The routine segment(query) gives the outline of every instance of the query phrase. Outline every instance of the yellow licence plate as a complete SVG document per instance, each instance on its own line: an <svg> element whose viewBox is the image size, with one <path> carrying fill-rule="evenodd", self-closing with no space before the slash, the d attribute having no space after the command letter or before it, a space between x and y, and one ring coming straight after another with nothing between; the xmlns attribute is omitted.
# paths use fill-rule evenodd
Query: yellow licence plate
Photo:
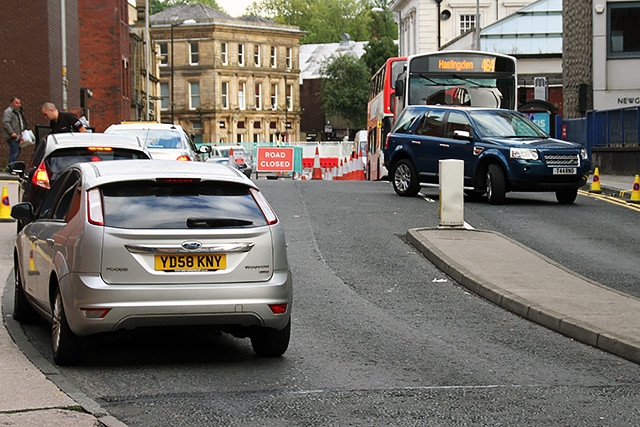
<svg viewBox="0 0 640 427"><path fill-rule="evenodd" d="M212 271L226 269L226 254L182 254L180 255L155 255L155 261L154 268L158 271Z"/></svg>

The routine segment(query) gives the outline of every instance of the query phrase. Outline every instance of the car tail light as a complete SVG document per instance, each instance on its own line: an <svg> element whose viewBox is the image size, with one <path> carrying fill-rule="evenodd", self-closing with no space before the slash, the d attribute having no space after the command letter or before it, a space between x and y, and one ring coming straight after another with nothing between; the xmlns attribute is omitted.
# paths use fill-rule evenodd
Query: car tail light
<svg viewBox="0 0 640 427"><path fill-rule="evenodd" d="M283 304L269 304L269 307L274 314L282 314L286 313L288 305L285 303Z"/></svg>
<svg viewBox="0 0 640 427"><path fill-rule="evenodd" d="M87 148L89 151L98 152L109 152L113 151L113 148L111 147L105 147L91 146Z"/></svg>
<svg viewBox="0 0 640 427"><path fill-rule="evenodd" d="M103 226L104 224L104 219L102 203L102 198L99 189L92 189L88 191L87 204L87 209L88 219L89 223L96 225Z"/></svg>
<svg viewBox="0 0 640 427"><path fill-rule="evenodd" d="M181 161L191 161L190 157L186 155L182 155L178 157L177 156L176 160Z"/></svg>
<svg viewBox="0 0 640 427"><path fill-rule="evenodd" d="M389 142L391 134L390 132L389 134L387 134L385 141L385 147L383 148L388 149L389 146Z"/></svg>
<svg viewBox="0 0 640 427"><path fill-rule="evenodd" d="M44 161L42 161L34 173L32 177L32 183L37 186L43 188L50 189L50 183L48 173L45 166Z"/></svg>
<svg viewBox="0 0 640 427"><path fill-rule="evenodd" d="M202 180L199 178L158 178L157 177L156 182L160 183L177 184L195 184L200 182Z"/></svg>
<svg viewBox="0 0 640 427"><path fill-rule="evenodd" d="M254 188L251 188L250 190L253 197L259 206L268 224L271 225L275 224L279 221L275 213L270 206L267 201L264 197L261 192Z"/></svg>

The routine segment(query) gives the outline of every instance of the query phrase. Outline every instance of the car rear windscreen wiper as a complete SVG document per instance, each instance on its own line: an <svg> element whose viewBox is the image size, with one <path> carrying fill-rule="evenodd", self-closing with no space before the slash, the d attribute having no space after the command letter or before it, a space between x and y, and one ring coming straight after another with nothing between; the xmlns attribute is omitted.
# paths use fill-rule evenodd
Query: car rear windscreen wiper
<svg viewBox="0 0 640 427"><path fill-rule="evenodd" d="M219 228L230 227L245 226L252 225L253 221L241 219L227 218L187 218L187 228Z"/></svg>

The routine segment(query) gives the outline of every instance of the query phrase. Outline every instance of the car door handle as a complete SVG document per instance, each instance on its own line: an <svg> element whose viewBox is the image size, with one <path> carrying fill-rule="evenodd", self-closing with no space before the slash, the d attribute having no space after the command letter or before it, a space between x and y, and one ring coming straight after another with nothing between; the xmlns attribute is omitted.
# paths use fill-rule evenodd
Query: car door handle
<svg viewBox="0 0 640 427"><path fill-rule="evenodd" d="M439 146L442 148L449 148L449 144L440 143Z"/></svg>
<svg viewBox="0 0 640 427"><path fill-rule="evenodd" d="M422 143L418 140L412 140L411 142L412 144L416 144L418 145Z"/></svg>
<svg viewBox="0 0 640 427"><path fill-rule="evenodd" d="M47 244L51 245L55 244L55 240L52 238L48 238L45 240Z"/></svg>

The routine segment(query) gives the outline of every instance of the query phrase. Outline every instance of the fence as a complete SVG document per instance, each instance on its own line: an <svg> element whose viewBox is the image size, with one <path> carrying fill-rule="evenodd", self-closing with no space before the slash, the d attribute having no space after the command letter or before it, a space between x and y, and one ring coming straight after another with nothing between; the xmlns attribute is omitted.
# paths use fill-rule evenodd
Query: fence
<svg viewBox="0 0 640 427"><path fill-rule="evenodd" d="M636 147L640 145L639 135L640 131L640 107L629 107L629 108L595 111L588 111L585 118L571 119L567 119L563 120L563 128L566 133L563 138L570 141L581 143L591 152L592 148L597 147Z"/></svg>

